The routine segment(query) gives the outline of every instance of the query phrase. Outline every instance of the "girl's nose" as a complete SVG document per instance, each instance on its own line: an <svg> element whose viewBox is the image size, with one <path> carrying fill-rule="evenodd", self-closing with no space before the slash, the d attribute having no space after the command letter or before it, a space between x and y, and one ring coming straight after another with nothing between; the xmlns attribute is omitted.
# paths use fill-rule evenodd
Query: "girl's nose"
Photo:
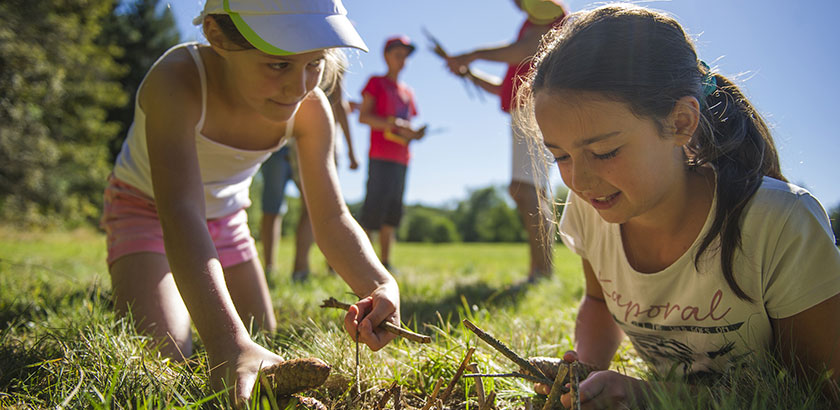
<svg viewBox="0 0 840 410"><path fill-rule="evenodd" d="M584 158L577 161L573 161L572 165L570 168L571 174L568 179L568 182L573 190L577 192L584 192L593 188L595 181L595 179L587 159Z"/></svg>
<svg viewBox="0 0 840 410"><path fill-rule="evenodd" d="M299 100L303 98L307 92L307 74L306 70L300 70L292 74L288 79L288 81L285 85L285 92L287 96Z"/></svg>

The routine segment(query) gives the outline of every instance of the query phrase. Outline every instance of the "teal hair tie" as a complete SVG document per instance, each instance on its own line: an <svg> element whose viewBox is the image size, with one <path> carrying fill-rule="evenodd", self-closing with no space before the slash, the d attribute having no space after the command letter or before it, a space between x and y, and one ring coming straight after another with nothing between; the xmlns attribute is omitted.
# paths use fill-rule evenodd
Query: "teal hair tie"
<svg viewBox="0 0 840 410"><path fill-rule="evenodd" d="M710 68L707 63L701 60L700 64L705 68L706 72L701 81L703 88L703 97L706 98L717 90L717 84L715 75L712 73Z"/></svg>

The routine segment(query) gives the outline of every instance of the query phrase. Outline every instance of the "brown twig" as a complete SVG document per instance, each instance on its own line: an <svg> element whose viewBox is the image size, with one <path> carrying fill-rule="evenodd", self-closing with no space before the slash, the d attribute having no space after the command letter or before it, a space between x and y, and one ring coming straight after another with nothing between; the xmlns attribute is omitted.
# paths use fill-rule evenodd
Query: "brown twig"
<svg viewBox="0 0 840 410"><path fill-rule="evenodd" d="M395 325L387 321L383 321L377 326L380 328L398 336L420 343L431 343L431 337L413 332ZM336 308L345 310L349 310L351 305L339 301L332 297L322 302L321 308Z"/></svg>
<svg viewBox="0 0 840 410"><path fill-rule="evenodd" d="M355 343L355 394L356 398L360 398L361 394L360 377L360 361L359 336L359 332L357 328L356 332Z"/></svg>
<svg viewBox="0 0 840 410"><path fill-rule="evenodd" d="M551 386L552 382L542 371L526 360L512 351L501 342L485 332L467 319L464 319L463 322L466 327L491 346L518 365L527 372L540 379L540 382Z"/></svg>
<svg viewBox="0 0 840 410"><path fill-rule="evenodd" d="M435 402L441 386L443 382L443 378L439 377L436 383L431 396L428 397L422 409L423 410L429 410Z"/></svg>
<svg viewBox="0 0 840 410"><path fill-rule="evenodd" d="M484 404L479 407L479 410L489 410L493 408L495 400L496 394L495 390L488 395L486 400L485 400Z"/></svg>
<svg viewBox="0 0 840 410"><path fill-rule="evenodd" d="M466 374L462 376L468 378L479 378L483 377L494 378L503 378L507 377L512 378L520 378L536 383L543 383L543 380L537 377L528 374L517 372L512 372L508 373L480 373Z"/></svg>
<svg viewBox="0 0 840 410"><path fill-rule="evenodd" d="M440 397L441 400L446 401L452 392L457 383L463 374L466 367L470 360L473 353L474 353L475 349L474 347L470 347L460 365L443 394Z"/></svg>
<svg viewBox="0 0 840 410"><path fill-rule="evenodd" d="M466 367L474 375L476 384L475 386L477 397L478 395L478 401L479 407L484 404L485 399L485 395L483 381L480 375L478 375L479 372L477 363L472 363ZM463 376L467 378L467 375Z"/></svg>
<svg viewBox="0 0 840 410"><path fill-rule="evenodd" d="M375 408L376 410L380 410L384 409L384 408L391 396L395 387L396 387L397 383L395 380L391 385L383 394L383 395L377 403Z"/></svg>
<svg viewBox="0 0 840 410"><path fill-rule="evenodd" d="M393 394L394 398L394 410L401 410L402 406L401 397L401 386L398 385L393 388L394 392Z"/></svg>
<svg viewBox="0 0 840 410"><path fill-rule="evenodd" d="M570 365L570 381L572 392L572 403L571 410L580 410L581 406L580 399L579 386L580 378L579 380L580 371L578 362L575 362Z"/></svg>
<svg viewBox="0 0 840 410"><path fill-rule="evenodd" d="M551 385L550 392L546 400L542 410L548 410L563 409L560 399L563 394L567 392L564 385L564 381L570 369L570 364L564 363L559 367L554 381Z"/></svg>

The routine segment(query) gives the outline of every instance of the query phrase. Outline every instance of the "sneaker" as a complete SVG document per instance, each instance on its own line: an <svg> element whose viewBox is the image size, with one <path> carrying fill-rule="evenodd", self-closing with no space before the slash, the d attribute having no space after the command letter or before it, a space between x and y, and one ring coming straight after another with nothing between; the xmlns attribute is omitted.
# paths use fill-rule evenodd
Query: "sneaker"
<svg viewBox="0 0 840 410"><path fill-rule="evenodd" d="M292 273L292 281L295 282L305 282L309 277L310 272L307 270L302 270L300 271L296 271Z"/></svg>

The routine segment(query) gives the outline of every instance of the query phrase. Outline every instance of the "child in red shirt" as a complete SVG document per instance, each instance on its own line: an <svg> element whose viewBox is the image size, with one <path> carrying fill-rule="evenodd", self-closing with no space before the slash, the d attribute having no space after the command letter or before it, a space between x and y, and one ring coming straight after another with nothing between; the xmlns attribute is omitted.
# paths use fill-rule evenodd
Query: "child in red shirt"
<svg viewBox="0 0 840 410"><path fill-rule="evenodd" d="M387 39L384 50L384 57L389 71L385 75L371 77L362 92L363 98L360 110L360 122L371 126L371 138L366 195L360 220L361 225L370 236L371 231L380 230L380 259L390 271L390 251L395 238L395 230L401 220L403 204L402 200L404 191L407 166L410 158L408 146L411 141L421 139L424 135L424 128L413 129L409 120L417 115L413 92L407 85L397 80L404 67L407 58L416 48L405 35Z"/></svg>

